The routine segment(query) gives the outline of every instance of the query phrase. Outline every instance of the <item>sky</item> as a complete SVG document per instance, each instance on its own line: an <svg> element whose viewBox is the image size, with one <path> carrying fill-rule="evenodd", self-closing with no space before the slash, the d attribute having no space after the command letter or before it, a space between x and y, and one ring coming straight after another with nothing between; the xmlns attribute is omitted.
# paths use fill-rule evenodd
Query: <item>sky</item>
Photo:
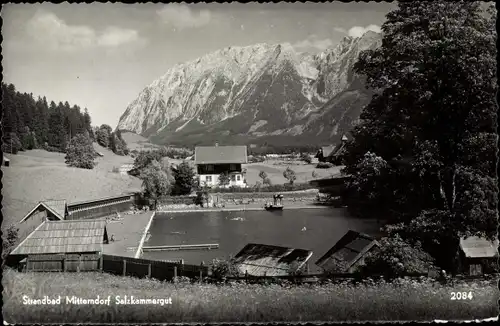
<svg viewBox="0 0 500 326"><path fill-rule="evenodd" d="M36 97L45 95L48 101L66 101L88 109L94 125L107 124L115 128L121 115L142 90L176 64L194 60L208 53L230 46L246 46L258 43L291 43L298 51L317 52L336 45L346 35L359 37L368 30L379 31L386 14L397 5L390 3L336 2L322 4L307 3L191 4L124 4L114 3L70 4L7 4L2 7L3 57L2 61L4 82L14 84L18 91L31 93Z"/></svg>

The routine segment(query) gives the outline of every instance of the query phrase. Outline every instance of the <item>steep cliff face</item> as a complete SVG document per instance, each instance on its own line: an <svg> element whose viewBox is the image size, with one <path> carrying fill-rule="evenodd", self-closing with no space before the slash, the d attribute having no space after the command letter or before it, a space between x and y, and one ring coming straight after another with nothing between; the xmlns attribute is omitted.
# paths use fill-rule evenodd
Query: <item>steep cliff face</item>
<svg viewBox="0 0 500 326"><path fill-rule="evenodd" d="M193 61L175 66L164 75L143 90L121 116L118 128L149 136L156 141L190 145L194 144L212 143L216 140L223 142L230 139L234 142L246 142L264 139L292 137L301 142L308 143L312 140L319 141L334 141L338 134L348 129L358 117L361 109L369 100L371 96L364 88L359 76L353 75L352 68L359 55L360 51L378 46L381 39L379 34L370 32L359 38L345 37L338 46L315 55L296 52L290 44L273 45L261 44L245 47L232 47L220 50Z"/></svg>

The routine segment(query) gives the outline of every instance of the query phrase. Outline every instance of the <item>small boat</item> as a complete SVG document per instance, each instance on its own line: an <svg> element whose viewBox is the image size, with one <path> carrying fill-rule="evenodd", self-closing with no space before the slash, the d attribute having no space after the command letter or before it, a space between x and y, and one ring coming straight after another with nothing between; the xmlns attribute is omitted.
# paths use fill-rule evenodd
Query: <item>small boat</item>
<svg viewBox="0 0 500 326"><path fill-rule="evenodd" d="M269 211L283 210L283 205L266 204L264 208Z"/></svg>
<svg viewBox="0 0 500 326"><path fill-rule="evenodd" d="M266 203L264 207L266 210L271 211L283 210L283 206L284 207L282 203L283 195L279 194L275 194L273 197L274 203Z"/></svg>

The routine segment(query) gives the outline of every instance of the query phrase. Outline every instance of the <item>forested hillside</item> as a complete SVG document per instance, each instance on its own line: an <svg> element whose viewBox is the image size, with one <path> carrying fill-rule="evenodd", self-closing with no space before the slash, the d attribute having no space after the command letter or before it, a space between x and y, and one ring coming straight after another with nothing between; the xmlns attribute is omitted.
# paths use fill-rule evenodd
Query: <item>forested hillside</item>
<svg viewBox="0 0 500 326"><path fill-rule="evenodd" d="M49 151L64 152L71 139L79 134L84 134L93 141L97 141L120 155L127 154L126 145L119 132L115 134L111 131L111 127L104 125L99 128L91 126L91 118L86 107L82 110L78 105L70 105L67 101L56 104L53 100L49 103L45 97L34 98L32 94L18 92L13 84L2 83L3 113L2 119L3 135L2 149L4 153L10 153L14 154L20 151L34 149L45 149ZM103 141L103 137L108 138Z"/></svg>

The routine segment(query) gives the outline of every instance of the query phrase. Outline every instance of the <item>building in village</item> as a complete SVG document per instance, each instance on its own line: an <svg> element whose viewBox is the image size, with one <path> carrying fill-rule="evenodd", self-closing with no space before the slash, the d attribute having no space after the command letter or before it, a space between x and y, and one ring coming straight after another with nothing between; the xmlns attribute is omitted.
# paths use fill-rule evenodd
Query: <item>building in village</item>
<svg viewBox="0 0 500 326"><path fill-rule="evenodd" d="M3 166L8 167L10 166L10 159L6 158L8 157L3 157Z"/></svg>
<svg viewBox="0 0 500 326"><path fill-rule="evenodd" d="M355 231L349 230L335 245L316 262L316 265L323 269L325 271L330 271L342 273L352 273L360 266L364 264L364 260L367 253L372 252L378 249L380 245L376 240L369 236Z"/></svg>
<svg viewBox="0 0 500 326"><path fill-rule="evenodd" d="M286 276L303 269L312 255L312 251L301 249L296 249L284 247L261 244L249 243L234 257L234 262L240 273L252 276Z"/></svg>
<svg viewBox="0 0 500 326"><path fill-rule="evenodd" d="M334 146L324 146L319 149L315 157L320 162L328 162L337 165L342 165L341 156L345 151L345 146L348 140L347 136L343 135L340 143Z"/></svg>
<svg viewBox="0 0 500 326"><path fill-rule="evenodd" d="M102 219L98 220L47 220L43 222L20 243L11 253L8 258L8 265L20 267L26 271L93 271L102 269L102 261L103 245L108 243L108 236L106 228L106 220Z"/></svg>
<svg viewBox="0 0 500 326"><path fill-rule="evenodd" d="M496 272L494 267L498 268L498 253L497 249L499 244L498 240L493 241L493 242L483 238L473 236L471 237L463 238L460 240L459 265L460 272L467 275L475 276L484 274L488 274Z"/></svg>
<svg viewBox="0 0 500 326"><path fill-rule="evenodd" d="M230 183L226 187L236 186L237 187L246 187L246 184L242 168L242 164L246 164L248 161L246 146L218 146L217 144L214 146L203 146L195 148L195 162L200 185L210 187L219 186L219 176L223 173L227 173L230 179Z"/></svg>

